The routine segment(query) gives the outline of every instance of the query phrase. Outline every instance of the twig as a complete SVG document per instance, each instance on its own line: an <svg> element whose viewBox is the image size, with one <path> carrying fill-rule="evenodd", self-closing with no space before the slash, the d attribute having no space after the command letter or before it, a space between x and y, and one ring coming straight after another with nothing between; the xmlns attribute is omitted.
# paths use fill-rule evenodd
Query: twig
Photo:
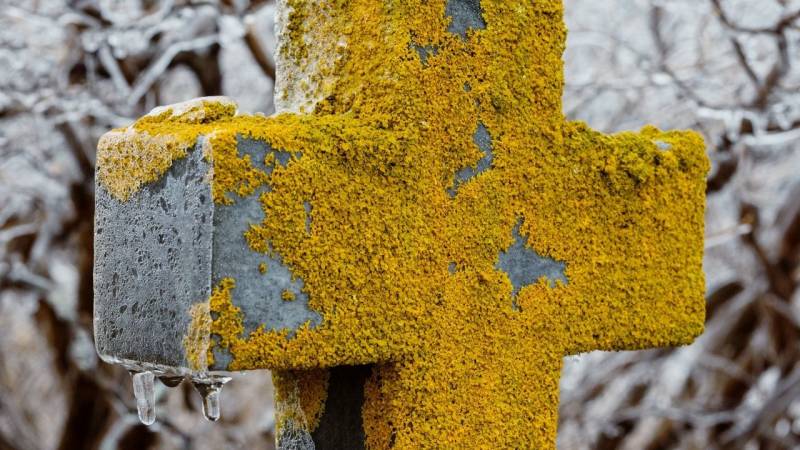
<svg viewBox="0 0 800 450"><path fill-rule="evenodd" d="M158 59L150 65L146 71L135 82L127 101L128 106L134 106L146 93L166 69L175 56L182 52L194 51L209 47L219 42L219 36L215 34L193 39L189 41L175 43L166 48Z"/></svg>
<svg viewBox="0 0 800 450"><path fill-rule="evenodd" d="M252 24L248 23L246 25L246 31L243 38L254 59L262 71L269 79L274 80L276 75L275 70L275 66L271 59L264 50L260 42L253 29Z"/></svg>

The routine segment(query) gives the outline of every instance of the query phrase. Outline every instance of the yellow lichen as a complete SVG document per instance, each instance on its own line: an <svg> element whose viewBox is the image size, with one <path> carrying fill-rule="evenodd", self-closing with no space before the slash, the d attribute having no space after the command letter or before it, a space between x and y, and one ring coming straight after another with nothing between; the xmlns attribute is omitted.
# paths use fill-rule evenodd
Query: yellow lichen
<svg viewBox="0 0 800 450"><path fill-rule="evenodd" d="M216 318L213 322L210 333L220 337L218 345L223 348L227 348L231 346L233 342L232 336L236 336L242 334L244 330L242 317L240 309L232 304L231 299L231 291L235 286L235 281L231 278L224 278L217 287L213 289L212 294L209 299L210 310L216 314Z"/></svg>
<svg viewBox="0 0 800 450"><path fill-rule="evenodd" d="M231 300L235 280L225 278L210 297L210 309L215 315L211 331L234 358L228 369L294 369L293 378L309 376L302 388L277 381L278 396L307 395L302 415L318 417L323 408L327 382L307 375L337 364L377 364L365 389L364 424L368 448L555 448L559 377L563 356L597 349L616 350L687 344L702 331L704 322L703 235L704 180L708 167L701 138L693 132L662 132L649 126L640 132L604 136L579 123L567 123L561 113L562 61L565 34L561 1L481 1L486 30L469 30L467 41L446 31L445 0L396 2L353 1L329 3L289 1L295 12L290 39L294 57L337 51L329 67L309 84L304 98L324 98L311 114L266 118L220 114L212 121L186 123L167 114L137 120L135 137L108 145L98 158L100 183L121 199L154 180L204 135L209 143L206 155L212 163L211 181L215 202L233 202L265 183L272 188L259 197L266 216L245 234L252 251L277 253L303 283L311 308L322 315L323 323L294 330L257 329L245 334L242 311ZM545 280L523 288L512 303L510 278L495 267L499 252L513 244L512 229L522 218L521 232L535 252L566 262L568 283L552 286ZM235 149L236 134L266 141L275 148L303 154L286 165L265 174ZM455 198L448 195L456 172L482 158L471 137L479 121L492 135L493 167L458 188ZM410 42L438 48L422 65ZM314 226L309 234L303 204L313 198ZM142 141L144 137L161 145L159 154ZM299 425L314 429L316 419ZM664 151L655 142L670 144ZM314 40L304 40L313 29Z"/></svg>
<svg viewBox="0 0 800 450"><path fill-rule="evenodd" d="M145 184L157 180L172 164L175 160L185 156L189 145L188 141L183 142L174 136L166 134L152 135L145 132L139 132L132 128L111 131L102 136L98 144L97 155L97 179L115 198L125 201Z"/></svg>
<svg viewBox="0 0 800 450"><path fill-rule="evenodd" d="M276 394L275 399L278 416L276 427L278 438L285 427L287 421L291 420L294 426L311 431L316 429L324 411L329 377L329 372L324 369L301 371L272 371L272 378Z"/></svg>
<svg viewBox="0 0 800 450"><path fill-rule="evenodd" d="M294 293L286 288L281 294L282 301L283 300L288 302L293 301L294 301L296 297Z"/></svg>
<svg viewBox="0 0 800 450"><path fill-rule="evenodd" d="M201 302L193 305L189 310L189 315L191 319L187 332L183 339L182 343L186 360L190 369L194 371L204 371L215 362L211 349L210 334L212 326L212 320L210 312L210 305L206 302Z"/></svg>
<svg viewBox="0 0 800 450"><path fill-rule="evenodd" d="M155 181L169 169L175 160L185 157L188 150L197 142L199 128L175 125L199 125L234 117L236 110L236 104L226 99L210 97L165 108L158 108L126 129L114 130L102 136L98 144L97 155L97 179L118 200L125 201L145 184Z"/></svg>
<svg viewBox="0 0 800 450"><path fill-rule="evenodd" d="M259 264L259 272L262 274L266 274L268 270L268 265L265 263L263 262Z"/></svg>

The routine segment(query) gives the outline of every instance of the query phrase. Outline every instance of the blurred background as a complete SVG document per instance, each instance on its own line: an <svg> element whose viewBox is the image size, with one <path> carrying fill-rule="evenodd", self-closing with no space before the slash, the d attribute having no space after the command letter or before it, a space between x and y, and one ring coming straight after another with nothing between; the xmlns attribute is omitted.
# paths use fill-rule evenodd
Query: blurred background
<svg viewBox="0 0 800 450"><path fill-rule="evenodd" d="M561 393L559 449L800 449L800 0L565 0L569 30L564 103L566 115L605 132L639 128L649 122L665 129L690 128L703 132L714 168L709 178L705 268L708 288L707 332L692 346L679 349L591 354L566 358ZM92 341L93 166L96 141L106 130L126 125L156 106L212 94L234 97L243 112L272 112L274 2L253 0L0 0L0 449L273 449L274 414L269 373L251 372L226 386L222 421L214 425L201 418L199 397L186 382L177 389L158 388L159 418L154 427L139 426L128 373L97 360Z"/></svg>

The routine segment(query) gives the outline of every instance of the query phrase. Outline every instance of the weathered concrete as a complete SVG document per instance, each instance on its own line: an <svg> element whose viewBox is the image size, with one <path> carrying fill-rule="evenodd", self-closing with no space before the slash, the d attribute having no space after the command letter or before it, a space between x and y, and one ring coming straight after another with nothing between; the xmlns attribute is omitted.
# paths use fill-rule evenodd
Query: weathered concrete
<svg viewBox="0 0 800 450"><path fill-rule="evenodd" d="M212 200L208 179L209 165L202 156L202 145L198 144L188 156L177 161L160 181L145 186L125 203L113 198L101 184L97 188L95 284L95 323L97 347L101 355L111 360L123 359L162 365L164 370L183 373L189 370L182 341L187 332L191 318L187 313L195 303L208 301L212 287L227 277L236 279L237 286L233 293L233 302L245 315L245 333L263 327L268 330L296 329L307 322L313 327L321 322L321 316L308 308L308 296L303 290L303 280L295 276L280 258L253 252L243 237L250 224L262 222L264 212L258 198L269 186L264 187L230 205L215 204ZM266 154L273 151L277 163L285 166L292 155L284 151L274 151L266 143L240 138L238 145L240 152L251 156L254 165L267 172L273 169L262 165ZM231 358L227 351L215 348L215 369L224 370ZM288 290L294 294L295 300L289 302L282 300L282 293ZM261 263L267 266L264 274L258 269ZM307 209L309 227L311 208L309 203Z"/></svg>
<svg viewBox="0 0 800 450"><path fill-rule="evenodd" d="M245 198L239 198L231 205L215 205L214 218L214 236L212 260L212 285L217 285L223 278L230 277L236 279L236 288L232 292L234 304L241 308L245 318L245 332L250 332L263 325L265 329L296 329L308 321L313 326L320 324L321 316L308 308L308 296L303 290L303 280L293 275L289 267L284 264L279 256L272 257L252 251L243 236L250 226L263 221L264 213L258 196L270 187L266 185ZM241 155L250 155L255 166L269 173L273 168L262 165L267 152L275 153L277 163L285 167L291 155L284 151L275 151L263 142L240 139L238 147ZM281 296L284 290L292 292L296 299L290 302L284 301ZM267 269L264 274L258 269L261 263L266 264Z"/></svg>
<svg viewBox="0 0 800 450"><path fill-rule="evenodd" d="M101 356L133 360L175 367L185 367L184 353L181 343L190 321L186 312L193 303L207 300L211 291L211 272L213 220L213 204L209 185L205 180L209 166L202 157L202 152L197 148L185 158L176 162L165 176L141 190L124 203L114 198L99 183L96 192L94 294L94 321L96 345Z"/></svg>
<svg viewBox="0 0 800 450"><path fill-rule="evenodd" d="M528 246L526 237L520 234L520 229L522 221L520 218L513 230L514 242L509 248L499 254L498 261L496 268L506 273L513 286L512 295L514 309L520 310L516 300L516 296L522 288L536 283L542 278L547 279L551 286L556 286L557 281L567 284L568 280L565 274L566 263L542 256Z"/></svg>
<svg viewBox="0 0 800 450"><path fill-rule="evenodd" d="M483 152L483 157L477 162L475 166L468 166L463 168L456 173L453 187L447 190L451 197L455 196L459 187L490 168L494 157L493 152L491 135L484 124L479 122L473 136L473 143Z"/></svg>

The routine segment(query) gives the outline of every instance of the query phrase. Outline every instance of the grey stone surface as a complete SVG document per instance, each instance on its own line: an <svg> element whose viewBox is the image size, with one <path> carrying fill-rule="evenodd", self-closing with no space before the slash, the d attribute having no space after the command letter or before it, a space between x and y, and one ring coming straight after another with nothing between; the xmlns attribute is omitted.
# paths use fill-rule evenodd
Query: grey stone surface
<svg viewBox="0 0 800 450"><path fill-rule="evenodd" d="M268 186L228 206L214 204L207 179L209 169L199 145L184 158L177 161L159 181L147 185L125 202L116 201L101 184L97 186L95 244L95 330L98 352L107 359L126 360L178 368L186 368L182 342L190 323L189 308L196 303L207 301L213 287L226 277L235 278L236 285L232 292L232 302L244 312L245 333L259 328L295 330L306 322L316 327L321 321L321 316L308 308L308 296L303 290L303 280L295 276L279 255L270 256L251 251L243 235L252 224L260 224L265 216L258 197ZM287 165L294 155L284 151L274 151L263 142L239 139L239 153L249 154L254 165L270 173L273 168L262 165L267 152L275 153L276 164ZM224 370L232 359L226 350L215 349L215 369ZM307 201L303 205L307 215L306 231L310 232L313 205ZM283 301L282 294L286 289L295 295L294 301ZM265 274L258 269L261 262L268 266Z"/></svg>
<svg viewBox="0 0 800 450"><path fill-rule="evenodd" d="M479 122L473 136L473 143L482 151L484 155L477 163L474 167L470 166L460 169L455 175L453 187L448 189L448 192L452 198L457 194L458 188L463 184L471 180L480 174L491 168L493 160L493 149L491 136L484 124Z"/></svg>
<svg viewBox="0 0 800 450"><path fill-rule="evenodd" d="M513 286L512 295L513 306L517 309L516 297L520 290L526 286L537 283L540 278L544 277L549 280L551 286L555 286L558 279L566 284L568 280L565 274L566 264L548 257L543 257L527 245L527 237L521 235L520 230L523 219L519 219L513 230L514 242L508 249L500 252L496 268L507 274Z"/></svg>
<svg viewBox="0 0 800 450"><path fill-rule="evenodd" d="M456 34L463 40L467 40L467 31L470 29L486 29L486 23L483 18L480 4L480 0L449 0L446 5L445 10L445 14L451 18L447 31L451 33ZM437 55L440 47L433 45L424 45L412 42L410 46L418 55L423 66L427 66L429 57ZM465 88L465 92L470 90Z"/></svg>
<svg viewBox="0 0 800 450"><path fill-rule="evenodd" d="M455 262L450 262L448 265L448 272L451 274L455 274L457 270L457 266Z"/></svg>
<svg viewBox="0 0 800 450"><path fill-rule="evenodd" d="M293 275L289 267L283 263L279 255L271 256L254 252L249 247L244 237L251 224L261 224L265 215L258 197L265 190L269 190L267 186L244 198L237 197L233 205L216 205L214 217L214 229L212 267L213 281L215 285L226 277L236 278L236 286L232 292L232 301L245 315L244 321L245 333L251 332L262 325L268 330L288 329L295 330L308 321L315 327L321 322L321 316L308 308L308 295L303 290L303 280ZM246 139L239 139L239 154L248 154L255 166L270 173L273 167L264 167L263 162L267 152L275 152L277 164L285 165L289 163L292 154L284 151L274 151L263 142ZM294 301L284 301L281 296L285 289L296 295ZM262 274L258 268L261 263L266 263L267 271ZM307 215L311 213L311 203L305 202L308 206ZM310 228L310 220L306 223Z"/></svg>
<svg viewBox="0 0 800 450"><path fill-rule="evenodd" d="M176 162L163 178L146 186L124 203L112 197L100 183L96 191L94 290L94 319L96 346L101 356L179 367L185 365L182 339L190 322L187 311L194 303L207 300L211 290L210 286L213 207L209 185L204 180L209 167L198 148Z"/></svg>
<svg viewBox="0 0 800 450"><path fill-rule="evenodd" d="M420 45L412 43L410 45L417 53L423 66L428 66L428 57L438 55L439 47L432 45Z"/></svg>
<svg viewBox="0 0 800 450"><path fill-rule="evenodd" d="M658 140L654 141L654 142L659 149L663 151L668 151L672 149L672 145L664 141Z"/></svg>
<svg viewBox="0 0 800 450"><path fill-rule="evenodd" d="M305 228L306 234L311 235L312 217L312 213L313 207L309 201L304 201L303 206L305 213Z"/></svg>
<svg viewBox="0 0 800 450"><path fill-rule="evenodd" d="M453 19L448 27L449 32L459 35L465 41L468 29L486 29L486 23L482 15L480 0L448 0L445 9L445 14Z"/></svg>
<svg viewBox="0 0 800 450"><path fill-rule="evenodd" d="M287 419L284 424L277 445L278 450L317 450L313 439L311 433L296 425L292 419Z"/></svg>
<svg viewBox="0 0 800 450"><path fill-rule="evenodd" d="M323 318L310 308L302 279L294 275L279 255L269 255L252 252L243 235L252 224L261 223L265 215L258 197L270 187L264 186L251 195L238 199L231 205L214 205L206 179L209 168L197 147L187 157L177 161L159 181L147 185L125 202L116 201L100 184L97 188L95 287L95 325L98 351L105 357L176 367L186 367L182 342L190 321L188 311L193 304L207 300L213 287L228 276L236 280L231 301L244 312L245 333L262 326L269 330L295 330L307 322L315 328ZM513 286L512 299L525 286L537 282L541 277L566 282L565 264L539 255L527 246L527 239L520 234L520 221L513 230L515 243L498 255L497 269L507 273ZM252 163L270 173L274 168L262 166L266 155L274 151L276 164L286 165L302 155L272 149L263 142L239 139L239 152L250 155ZM491 167L492 157L491 135L483 124L478 124L472 140L485 154L475 167L465 168L456 175L457 184L464 183ZM313 223L313 204L309 200L302 202L306 217L305 232L310 233ZM215 349L216 369L225 369L231 358L227 351ZM282 297L284 290L293 293L296 300L286 302ZM266 274L258 270L261 263L267 266ZM453 273L457 268L451 263L449 270Z"/></svg>

